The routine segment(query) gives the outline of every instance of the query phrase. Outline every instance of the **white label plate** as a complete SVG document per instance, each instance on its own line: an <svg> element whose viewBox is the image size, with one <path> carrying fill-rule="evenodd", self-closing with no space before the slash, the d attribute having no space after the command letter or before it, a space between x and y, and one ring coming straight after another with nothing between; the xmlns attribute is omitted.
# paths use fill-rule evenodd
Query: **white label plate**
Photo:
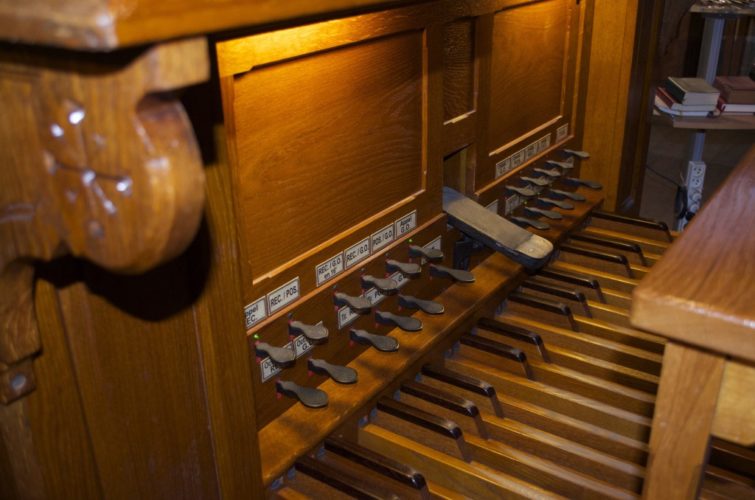
<svg viewBox="0 0 755 500"><path fill-rule="evenodd" d="M394 241L394 226L395 225L391 224L374 233L371 237L371 248L373 253L379 249L385 246Z"/></svg>
<svg viewBox="0 0 755 500"><path fill-rule="evenodd" d="M526 151L525 156L526 160L530 160L532 158L537 155L537 142L535 142L530 144L526 147Z"/></svg>
<svg viewBox="0 0 755 500"><path fill-rule="evenodd" d="M339 330L348 325L354 321L360 316L356 313L348 306L343 306L337 310L338 322L338 326Z"/></svg>
<svg viewBox="0 0 755 500"><path fill-rule="evenodd" d="M556 133L556 141L560 141L568 136L569 124L565 124L557 128Z"/></svg>
<svg viewBox="0 0 755 500"><path fill-rule="evenodd" d="M522 165L525 161L525 154L526 154L524 149L523 149L519 151L518 151L512 155L511 166L512 169L516 168Z"/></svg>
<svg viewBox="0 0 755 500"><path fill-rule="evenodd" d="M267 295L268 308L271 314L272 314L298 299L300 295L299 276Z"/></svg>
<svg viewBox="0 0 755 500"><path fill-rule="evenodd" d="M375 286L364 292L364 295L370 302L373 306L376 305L386 298L386 296L379 292L379 291Z"/></svg>
<svg viewBox="0 0 755 500"><path fill-rule="evenodd" d="M244 308L245 323L246 329L249 329L267 317L266 299L264 295Z"/></svg>
<svg viewBox="0 0 755 500"><path fill-rule="evenodd" d="M514 210L520 206L522 202L522 198L519 195L515 194L506 198L504 210L504 215L507 216L511 214Z"/></svg>
<svg viewBox="0 0 755 500"><path fill-rule="evenodd" d="M417 227L417 214L416 210L410 213L399 219L395 222L395 231L396 237L400 237L408 233Z"/></svg>
<svg viewBox="0 0 755 500"><path fill-rule="evenodd" d="M359 262L370 256L370 239L367 238L348 248L344 253L345 266L347 269L355 265Z"/></svg>
<svg viewBox="0 0 755 500"><path fill-rule="evenodd" d="M293 339L293 344L296 356L298 358L302 356L312 349L314 346L308 341L306 337L302 334Z"/></svg>
<svg viewBox="0 0 755 500"><path fill-rule="evenodd" d="M434 249L440 251L442 250L442 245L441 236L439 236L435 238L435 239L423 246L423 248L428 249ZM423 258L421 260L421 265L425 265L427 263L427 259Z"/></svg>
<svg viewBox="0 0 755 500"><path fill-rule="evenodd" d="M496 163L495 169L496 167L495 176L496 179L506 174L511 170L512 166L511 155Z"/></svg>
<svg viewBox="0 0 755 500"><path fill-rule="evenodd" d="M260 361L261 380L263 383L276 375L281 372L281 368L280 368L268 357L266 357ZM290 342L283 347L288 349L292 349L292 343Z"/></svg>
<svg viewBox="0 0 755 500"><path fill-rule="evenodd" d="M550 146L551 142L551 135L549 134L540 139L538 142L538 146L539 152L543 152L547 150Z"/></svg>
<svg viewBox="0 0 755 500"><path fill-rule="evenodd" d="M316 266L315 272L316 274L316 282L318 287L340 274L344 269L344 262L343 253L339 253L326 261Z"/></svg>
<svg viewBox="0 0 755 500"><path fill-rule="evenodd" d="M406 276L399 271L397 271L390 275L390 278L395 280L397 283L399 288L403 287L409 280Z"/></svg>
<svg viewBox="0 0 755 500"><path fill-rule="evenodd" d="M499 207L499 203L497 199L485 207L492 212L496 214L498 214Z"/></svg>

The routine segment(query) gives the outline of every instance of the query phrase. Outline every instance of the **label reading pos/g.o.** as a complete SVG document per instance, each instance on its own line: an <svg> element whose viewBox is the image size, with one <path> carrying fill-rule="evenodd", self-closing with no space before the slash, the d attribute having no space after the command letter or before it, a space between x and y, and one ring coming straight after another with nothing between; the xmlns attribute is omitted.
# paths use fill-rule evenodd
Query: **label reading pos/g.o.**
<svg viewBox="0 0 755 500"><path fill-rule="evenodd" d="M394 241L394 226L395 225L391 224L383 228L378 231L371 236L371 246L373 254L379 249L385 246Z"/></svg>
<svg viewBox="0 0 755 500"><path fill-rule="evenodd" d="M298 299L300 295L299 277L297 277L274 291L267 294L267 298L269 313L272 314Z"/></svg>

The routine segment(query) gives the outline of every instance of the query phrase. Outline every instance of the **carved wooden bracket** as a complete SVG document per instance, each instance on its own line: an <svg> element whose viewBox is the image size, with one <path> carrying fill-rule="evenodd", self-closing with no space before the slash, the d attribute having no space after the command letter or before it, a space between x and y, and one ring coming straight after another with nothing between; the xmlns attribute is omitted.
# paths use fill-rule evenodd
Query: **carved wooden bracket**
<svg viewBox="0 0 755 500"><path fill-rule="evenodd" d="M66 253L85 258L113 271L129 273L143 272L179 254L193 238L200 222L204 200L204 177L198 144L182 105L169 91L207 80L209 69L206 41L200 38L158 44L133 57L125 54L82 56L75 54L26 52L16 49L0 54L0 100L4 108L0 116L0 323L0 401L8 402L33 389L33 378L25 361L40 349L33 311L31 262L35 259L47 260Z"/></svg>

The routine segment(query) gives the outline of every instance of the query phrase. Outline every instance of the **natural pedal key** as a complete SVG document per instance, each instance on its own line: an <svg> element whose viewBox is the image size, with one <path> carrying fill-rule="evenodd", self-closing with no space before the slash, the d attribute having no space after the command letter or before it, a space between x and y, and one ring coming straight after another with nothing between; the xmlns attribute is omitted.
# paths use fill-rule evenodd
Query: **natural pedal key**
<svg viewBox="0 0 755 500"><path fill-rule="evenodd" d="M344 366L336 365L329 363L324 360L310 358L308 361L308 368L311 372L329 376L332 379L336 382L342 384L352 384L357 382L358 376L357 371L352 368Z"/></svg>

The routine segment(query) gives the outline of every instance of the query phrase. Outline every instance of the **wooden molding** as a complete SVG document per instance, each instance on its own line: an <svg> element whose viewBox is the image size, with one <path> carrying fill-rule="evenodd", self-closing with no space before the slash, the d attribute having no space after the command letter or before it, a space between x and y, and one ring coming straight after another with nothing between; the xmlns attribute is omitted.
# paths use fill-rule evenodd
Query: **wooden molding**
<svg viewBox="0 0 755 500"><path fill-rule="evenodd" d="M41 348L32 306L33 259L48 260L67 253L88 259L111 271L134 273L147 270L179 254L194 237L201 218L204 201L204 176L199 149L191 126L180 102L166 92L208 79L209 66L205 39L197 38L154 46L121 64L94 58L80 58L61 63L54 53L45 55L17 49L0 53L0 93L5 108L0 120L3 168L0 177L0 311L3 328L0 341L1 380L8 383L0 389L3 402L9 402L34 388L32 378L22 385L20 379L29 368L23 362ZM12 376L13 367L23 371Z"/></svg>

